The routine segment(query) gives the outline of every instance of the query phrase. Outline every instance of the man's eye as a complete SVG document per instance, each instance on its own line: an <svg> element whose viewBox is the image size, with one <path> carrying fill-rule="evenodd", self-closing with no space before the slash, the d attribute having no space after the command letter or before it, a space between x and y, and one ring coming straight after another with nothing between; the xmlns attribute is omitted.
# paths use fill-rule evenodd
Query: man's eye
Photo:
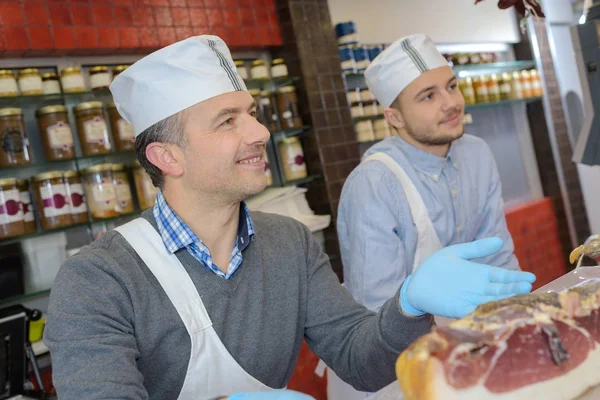
<svg viewBox="0 0 600 400"><path fill-rule="evenodd" d="M250 114L252 117L256 118L257 116L257 112L255 111L251 111Z"/></svg>
<svg viewBox="0 0 600 400"><path fill-rule="evenodd" d="M230 118L228 119L221 124L223 126L227 126L233 124L233 118Z"/></svg>
<svg viewBox="0 0 600 400"><path fill-rule="evenodd" d="M450 85L450 90L454 90L457 89L458 86L457 83L453 83L455 84Z"/></svg>
<svg viewBox="0 0 600 400"><path fill-rule="evenodd" d="M432 99L433 98L433 94L429 94L425 96L421 99L424 101L428 101Z"/></svg>

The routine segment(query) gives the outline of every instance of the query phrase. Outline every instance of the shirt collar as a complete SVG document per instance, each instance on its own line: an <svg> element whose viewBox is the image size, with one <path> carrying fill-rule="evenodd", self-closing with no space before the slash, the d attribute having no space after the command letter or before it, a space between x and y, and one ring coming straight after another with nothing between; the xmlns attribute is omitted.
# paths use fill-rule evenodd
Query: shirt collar
<svg viewBox="0 0 600 400"><path fill-rule="evenodd" d="M437 181L441 175L443 170L447 166L451 166L458 170L458 166L453 159L453 150L454 146L451 143L448 153L446 157L440 157L422 150L406 142L399 136L394 136L394 140L412 166L416 169L430 176Z"/></svg>
<svg viewBox="0 0 600 400"><path fill-rule="evenodd" d="M184 248L196 242L203 243L196 235L168 204L161 191L159 189L153 209L153 214L157 224L159 232L167 249L170 253L174 253L180 249ZM250 211L245 202L240 202L240 214L238 228L238 234L236 244L241 252L249 245L251 239L255 234L254 226L252 220Z"/></svg>

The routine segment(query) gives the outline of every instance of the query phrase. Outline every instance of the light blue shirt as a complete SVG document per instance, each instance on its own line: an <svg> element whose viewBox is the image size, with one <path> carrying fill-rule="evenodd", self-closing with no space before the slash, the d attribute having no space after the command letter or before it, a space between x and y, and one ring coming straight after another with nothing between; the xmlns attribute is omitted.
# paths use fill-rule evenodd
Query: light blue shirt
<svg viewBox="0 0 600 400"><path fill-rule="evenodd" d="M510 269L519 269L518 261L514 255L514 245L505 221L500 179L492 152L482 139L467 134L452 144L447 157L441 158L413 147L397 136L390 137L375 145L365 153L364 158L376 152L382 152L392 157L405 171L422 197L442 246L462 243L497 235L504 240L504 248L499 252L478 262ZM344 284L358 301L370 309L377 310L396 293L404 279L411 273L417 244L417 233L403 189L393 172L381 162L373 161L359 165L348 177L343 188L338 210L337 225L344 271Z"/></svg>

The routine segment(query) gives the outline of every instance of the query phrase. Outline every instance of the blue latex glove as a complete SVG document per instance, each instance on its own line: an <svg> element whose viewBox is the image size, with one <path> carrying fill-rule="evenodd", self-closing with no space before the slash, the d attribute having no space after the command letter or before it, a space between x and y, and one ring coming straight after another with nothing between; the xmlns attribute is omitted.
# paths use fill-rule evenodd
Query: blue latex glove
<svg viewBox="0 0 600 400"><path fill-rule="evenodd" d="M289 390L273 390L269 391L249 393L239 393L229 396L227 400L315 400L314 398L308 395L300 393L295 391Z"/></svg>
<svg viewBox="0 0 600 400"><path fill-rule="evenodd" d="M461 318L473 312L478 305L516 295L529 293L536 276L528 272L514 271L473 262L468 260L480 258L494 254L502 248L503 242L500 238L495 237L447 247L435 253L425 260L413 274L407 277L402 286L400 296L400 304L404 312L410 315L419 316L427 313L448 318Z"/></svg>

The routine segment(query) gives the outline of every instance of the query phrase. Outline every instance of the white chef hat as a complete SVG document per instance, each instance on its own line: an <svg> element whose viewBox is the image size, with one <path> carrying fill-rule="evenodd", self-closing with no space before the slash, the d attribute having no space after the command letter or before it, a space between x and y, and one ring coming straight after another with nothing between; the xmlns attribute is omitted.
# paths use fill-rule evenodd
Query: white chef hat
<svg viewBox="0 0 600 400"><path fill-rule="evenodd" d="M442 56L428 36L420 34L400 38L377 56L365 71L366 83L378 102L384 107L389 107L406 86L416 79L423 73L429 70L449 65L446 59Z"/></svg>
<svg viewBox="0 0 600 400"><path fill-rule="evenodd" d="M163 48L139 60L116 77L110 86L114 101L120 115L132 125L136 137L146 129L164 119L207 99L230 92L247 90L244 82L237 73L229 49L223 40L217 36L203 35L186 39Z"/></svg>

